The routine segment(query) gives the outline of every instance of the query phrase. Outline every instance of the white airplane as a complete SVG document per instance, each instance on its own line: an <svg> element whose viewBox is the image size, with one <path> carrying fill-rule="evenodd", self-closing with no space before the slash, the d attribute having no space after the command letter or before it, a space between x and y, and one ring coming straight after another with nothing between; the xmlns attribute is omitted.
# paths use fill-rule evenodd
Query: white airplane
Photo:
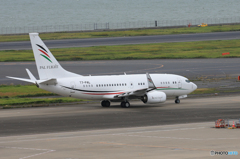
<svg viewBox="0 0 240 159"><path fill-rule="evenodd" d="M192 92L197 89L197 86L186 78L182 76L170 74L141 74L125 75L88 76L84 76L69 72L62 68L61 66L40 38L38 33L30 33L30 38L40 80L36 79L28 69L26 69L30 79L28 79L6 76L10 78L36 84L40 88L63 96L67 96L75 98L88 99L101 100L101 105L104 107L109 107L111 102L117 101L121 102L121 107L129 108L131 103L127 102L132 99L140 99L143 103L148 104L162 103L166 101L166 96L175 96L176 98L175 103L180 103L180 98L186 98L188 94Z"/></svg>

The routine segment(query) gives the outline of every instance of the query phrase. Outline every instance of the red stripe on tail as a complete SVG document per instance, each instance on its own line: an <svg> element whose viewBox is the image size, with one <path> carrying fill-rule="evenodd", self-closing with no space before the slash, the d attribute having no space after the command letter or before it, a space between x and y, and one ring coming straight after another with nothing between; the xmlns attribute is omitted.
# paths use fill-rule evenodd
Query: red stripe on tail
<svg viewBox="0 0 240 159"><path fill-rule="evenodd" d="M42 50L39 49L39 51L40 51L50 58L50 57L47 53Z"/></svg>

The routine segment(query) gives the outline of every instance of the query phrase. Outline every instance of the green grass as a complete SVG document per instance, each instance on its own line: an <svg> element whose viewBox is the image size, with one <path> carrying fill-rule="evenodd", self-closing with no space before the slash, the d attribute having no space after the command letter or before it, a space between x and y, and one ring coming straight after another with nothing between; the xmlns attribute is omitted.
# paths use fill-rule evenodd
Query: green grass
<svg viewBox="0 0 240 159"><path fill-rule="evenodd" d="M20 98L14 97L16 98L1 98L0 101L0 106L18 105L22 105L39 104L43 104L58 103L62 103L77 102L84 101L81 99L77 99L68 97L56 98Z"/></svg>
<svg viewBox="0 0 240 159"><path fill-rule="evenodd" d="M40 96L44 96L57 95L44 90L38 88L34 85L4 85L0 85L0 98L4 99L8 98L17 97L29 97Z"/></svg>
<svg viewBox="0 0 240 159"><path fill-rule="evenodd" d="M240 31L240 25L221 25L217 26L199 27L195 27L187 28L189 27L179 28L172 28L164 29L166 28L156 29L136 29L132 30L116 31L104 31L94 32L96 31L88 32L77 32L71 33L67 32L53 33L43 33L40 35L43 40L47 40L66 39L89 38L108 37L113 37L134 36L139 36L156 35L177 34L198 33L216 32L235 31ZM29 37L28 33L23 35L0 35L0 42L21 41L29 41Z"/></svg>
<svg viewBox="0 0 240 159"><path fill-rule="evenodd" d="M26 98L29 97L44 96L57 95L38 88L34 85L0 85L0 106L11 105L20 105L39 104L59 103L79 102L84 100L80 99L76 99L68 97L54 98L47 98L49 97L43 98ZM5 107L8 108L8 107L9 106Z"/></svg>
<svg viewBox="0 0 240 159"><path fill-rule="evenodd" d="M204 58L213 58L236 57L240 57L240 40L217 40L215 41L205 41L189 42L167 43L146 44L130 45L106 46L101 46L74 48L65 48L51 49L54 56L60 61L67 61L90 60L104 60L139 59L169 59ZM7 51L0 51L0 62L17 61L34 61L32 50L9 50ZM230 55L222 56L223 52L230 52Z"/></svg>

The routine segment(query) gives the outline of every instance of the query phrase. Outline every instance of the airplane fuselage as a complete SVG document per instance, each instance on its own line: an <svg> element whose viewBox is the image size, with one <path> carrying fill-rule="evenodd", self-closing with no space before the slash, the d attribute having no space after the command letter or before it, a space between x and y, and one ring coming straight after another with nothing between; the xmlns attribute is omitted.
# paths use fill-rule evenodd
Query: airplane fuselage
<svg viewBox="0 0 240 159"><path fill-rule="evenodd" d="M58 78L56 85L50 85L40 84L39 87L45 90L59 94L64 96L68 96L76 98L87 99L108 99L110 100L115 98L113 97L124 92L128 92L136 90L147 89L148 87L148 82L145 74L137 74L135 75L123 75L101 76L85 76L66 78ZM166 74L150 74L152 79L157 89L155 90L163 92L168 96L178 96L185 95L189 93L194 89L195 85L191 82L190 82L184 77L178 75Z"/></svg>

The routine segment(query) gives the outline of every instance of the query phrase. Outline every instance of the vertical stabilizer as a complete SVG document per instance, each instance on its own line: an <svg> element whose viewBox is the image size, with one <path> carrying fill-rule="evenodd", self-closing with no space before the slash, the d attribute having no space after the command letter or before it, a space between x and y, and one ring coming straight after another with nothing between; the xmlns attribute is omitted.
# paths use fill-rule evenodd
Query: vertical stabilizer
<svg viewBox="0 0 240 159"><path fill-rule="evenodd" d="M36 63L39 76L40 79L61 78L81 76L74 73L69 72L62 68L61 66L40 38L38 33L29 33L32 47Z"/></svg>

